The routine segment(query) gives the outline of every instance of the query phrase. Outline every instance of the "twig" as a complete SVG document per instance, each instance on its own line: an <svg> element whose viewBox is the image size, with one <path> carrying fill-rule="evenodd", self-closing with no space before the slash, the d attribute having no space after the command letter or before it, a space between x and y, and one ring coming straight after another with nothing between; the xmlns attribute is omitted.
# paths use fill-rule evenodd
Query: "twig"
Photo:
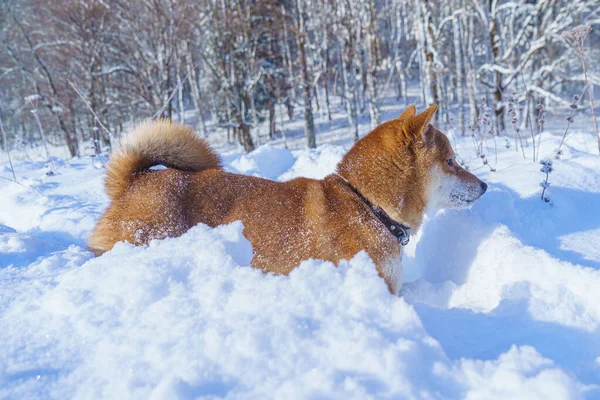
<svg viewBox="0 0 600 400"><path fill-rule="evenodd" d="M94 118L99 124L107 133L109 136L109 138L112 138L113 136L112 132L105 127L105 126L98 117L97 115L89 103L84 97L72 83L71 81L67 79L67 81L69 84L79 96L90 111L92 114Z"/></svg>
<svg viewBox="0 0 600 400"><path fill-rule="evenodd" d="M515 108L515 99L514 97L517 92L513 92L513 95L509 99L509 113L511 117L511 122L513 129L515 133L515 143L516 151L518 152L519 143L516 141L518 137L521 147L522 153L524 159L526 159L525 151L522 138L520 132L520 127L518 126L518 122L517 114ZM519 109L520 112L520 106Z"/></svg>
<svg viewBox="0 0 600 400"><path fill-rule="evenodd" d="M591 112L592 116L595 126L596 137L597 137L599 153L600 153L600 131L598 125L597 119L595 113L595 108L593 92L590 85L589 86L588 82L587 70L583 54L580 57L584 74L585 79L591 104L590 109L591 107Z"/></svg>
<svg viewBox="0 0 600 400"><path fill-rule="evenodd" d="M166 101L162 106L153 116L154 119L159 117L167 106L173 97L175 93L179 90L180 86L187 80L189 76L191 71L186 74L186 75L183 80L180 81L176 86Z"/></svg>
<svg viewBox="0 0 600 400"><path fill-rule="evenodd" d="M458 147L456 141L456 131L454 125L454 116L451 114L449 118L449 127L453 132L452 138L453 144L453 148L455 152L455 157L460 165L464 167L466 166L466 162L461 158L458 152ZM464 168L468 170L468 167ZM465 134L461 132L461 134L463 134L464 135Z"/></svg>
<svg viewBox="0 0 600 400"><path fill-rule="evenodd" d="M523 75L522 71L521 70L520 74L523 85L525 89L527 114L526 112L526 114L525 123L529 122L529 126L531 134L532 139L533 151L533 160L535 163L536 159L536 150L535 135L532 122L532 117L530 114L530 106L529 108L530 103L529 92L526 85Z"/></svg>
<svg viewBox="0 0 600 400"><path fill-rule="evenodd" d="M13 177L14 181L17 182L17 180L13 164L12 163L11 157L8 145L7 136L3 126L1 115L1 112L0 115L0 130L2 131L3 139L5 150L7 154L9 163Z"/></svg>
<svg viewBox="0 0 600 400"><path fill-rule="evenodd" d="M11 180L8 178L1 176L0 177L0 178L19 185L23 187L29 188L35 191L41 195L45 197L46 197L40 190L30 185L26 185L19 182L15 180Z"/></svg>
<svg viewBox="0 0 600 400"><path fill-rule="evenodd" d="M543 173L545 173L545 179L539 185L543 188L541 196L541 200L542 200L547 203L550 201L549 197L545 196L545 191L549 188L550 184L549 179L549 175L552 171L553 173L552 161L551 159L541 160L540 163L543 167L539 170Z"/></svg>
<svg viewBox="0 0 600 400"><path fill-rule="evenodd" d="M595 107L592 87L589 84L585 59L585 41L592 29L591 25L580 25L560 35L577 53L581 61L584 77L586 83L591 104L591 112L595 127L595 131L598 143L598 149L600 153L600 132L595 112Z"/></svg>
<svg viewBox="0 0 600 400"><path fill-rule="evenodd" d="M561 149L564 142L570 126L573 121L573 118L578 105L585 92L587 89L587 85L586 83L582 92L579 96L575 95L574 98L575 102L571 104L571 113L567 119L568 122L564 133L562 137L561 141L557 150L557 157L558 159L562 151Z"/></svg>
<svg viewBox="0 0 600 400"><path fill-rule="evenodd" d="M29 101L31 104L33 108L31 111L34 116L34 118L39 128L44 146L47 158L47 160L50 166L50 171L46 173L48 174L46 175L54 175L54 165L52 161L51 156L49 152L42 124L37 113L37 108L35 104L33 103L33 99L30 98Z"/></svg>
<svg viewBox="0 0 600 400"><path fill-rule="evenodd" d="M541 144L541 139L543 132L544 118L545 112L545 108L542 103L543 99L543 97L535 108L538 110L538 114L536 118L536 124L538 129L539 135L538 134L537 155L537 159L539 159L539 155Z"/></svg>

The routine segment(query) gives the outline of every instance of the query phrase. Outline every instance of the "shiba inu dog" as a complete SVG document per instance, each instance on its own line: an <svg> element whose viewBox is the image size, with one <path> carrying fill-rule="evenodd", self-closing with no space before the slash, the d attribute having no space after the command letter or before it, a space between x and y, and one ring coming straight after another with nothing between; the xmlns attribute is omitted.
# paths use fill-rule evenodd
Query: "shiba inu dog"
<svg viewBox="0 0 600 400"><path fill-rule="evenodd" d="M137 245L147 244L150 240L178 236L199 223L215 226L241 220L244 225L244 235L252 243L254 254L252 265L266 272L286 275L303 260L313 258L338 262L352 257L362 249L368 253L393 294L402 286L401 249L408 241L410 232L418 228L427 207L462 208L477 200L487 189L487 185L457 164L450 142L445 135L429 123L438 107L434 105L418 115L412 104L398 118L382 124L357 142L338 164L336 172L320 180L298 178L284 183L226 172L222 167L218 155L187 126L162 120L143 123L122 141L120 148L113 153L107 166L106 189L112 202L90 236L88 244L97 256L109 250L120 240ZM153 170L149 168L160 163L168 169Z"/></svg>

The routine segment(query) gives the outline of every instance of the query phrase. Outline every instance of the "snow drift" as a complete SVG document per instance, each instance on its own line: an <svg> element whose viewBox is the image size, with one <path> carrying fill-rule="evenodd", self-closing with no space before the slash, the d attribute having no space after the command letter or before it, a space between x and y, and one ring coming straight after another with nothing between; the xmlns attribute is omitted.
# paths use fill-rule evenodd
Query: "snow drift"
<svg viewBox="0 0 600 400"><path fill-rule="evenodd" d="M249 266L253 252L240 222L212 229L200 224L179 238L155 241L145 248L122 243L99 258L93 258L83 242L108 201L102 190L102 173L84 158L60 167L58 176L46 177L35 163L18 162L17 169L22 186L1 182L0 247L0 398L238 398L259 399L267 398L566 399L600 397L600 270L597 244L600 237L600 183L598 158L579 151L574 139L553 177L551 206L538 200L539 167L509 150L499 154L499 165L507 166L492 175L481 169L474 171L491 183L489 192L469 210L439 212L428 219L406 249L404 264L407 281L400 297L390 295L364 252L338 266L310 259L286 277L265 275ZM284 180L300 175L320 177L332 171L344 148L328 145L313 151L292 152L268 146L246 156L232 154L225 158L229 169ZM35 186L43 195L27 187Z"/></svg>
<svg viewBox="0 0 600 400"><path fill-rule="evenodd" d="M251 245L243 238L241 222L213 229L199 225L180 238L153 242L146 248L121 244L101 258L92 259L89 253L75 246L30 265L26 270L9 267L2 270L3 283L12 282L8 301L4 305L0 340L3 344L1 395L18 397L87 398L193 398L207 396L238 398L363 398L368 397L459 398L468 394L510 398L517 393L527 393L532 398L574 398L585 388L530 347L513 347L497 359L486 362L467 360L452 362L423 327L415 310L400 297L391 296L368 257L362 253L337 268L325 262L307 261L288 277L267 276L248 266L252 256Z"/></svg>

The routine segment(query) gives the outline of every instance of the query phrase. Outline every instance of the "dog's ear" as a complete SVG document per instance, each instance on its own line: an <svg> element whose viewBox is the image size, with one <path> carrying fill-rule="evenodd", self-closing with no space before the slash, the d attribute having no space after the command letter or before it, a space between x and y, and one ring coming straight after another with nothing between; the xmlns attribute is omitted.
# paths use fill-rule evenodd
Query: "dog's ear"
<svg viewBox="0 0 600 400"><path fill-rule="evenodd" d="M408 106L405 111L403 111L397 119L400 120L406 120L415 116L416 114L416 108L414 104L412 104Z"/></svg>
<svg viewBox="0 0 600 400"><path fill-rule="evenodd" d="M416 136L421 136L425 131L438 108L437 104L434 104L418 115L409 120L408 125L408 129L410 133Z"/></svg>

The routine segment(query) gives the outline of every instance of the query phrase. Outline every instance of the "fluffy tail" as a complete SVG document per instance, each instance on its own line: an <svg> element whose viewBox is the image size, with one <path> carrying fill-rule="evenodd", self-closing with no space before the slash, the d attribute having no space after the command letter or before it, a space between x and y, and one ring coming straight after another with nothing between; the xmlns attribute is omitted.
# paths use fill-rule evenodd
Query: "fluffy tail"
<svg viewBox="0 0 600 400"><path fill-rule="evenodd" d="M123 138L118 149L112 153L108 164L105 184L107 192L111 199L119 198L131 184L137 172L159 164L186 171L200 171L212 168L221 168L221 162L219 157L203 139L199 138L195 132L189 127L179 123L174 123L168 120L157 120L140 123L133 131Z"/></svg>

